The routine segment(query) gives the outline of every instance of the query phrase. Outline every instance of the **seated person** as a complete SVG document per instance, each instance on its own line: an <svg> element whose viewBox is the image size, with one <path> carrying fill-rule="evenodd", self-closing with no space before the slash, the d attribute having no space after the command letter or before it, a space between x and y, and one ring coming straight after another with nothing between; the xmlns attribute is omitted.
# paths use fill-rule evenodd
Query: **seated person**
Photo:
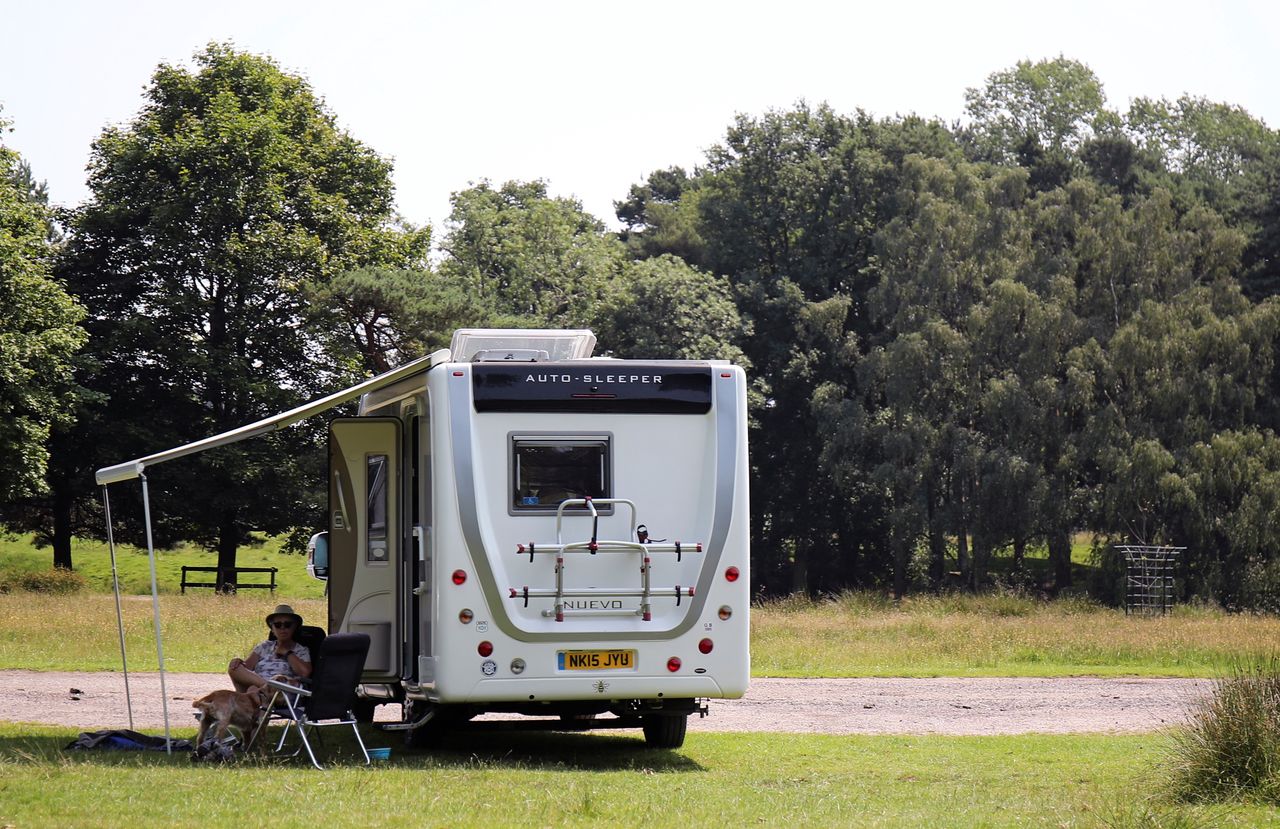
<svg viewBox="0 0 1280 829"><path fill-rule="evenodd" d="M304 621L289 605L281 604L265 618L270 631L274 632L275 640L268 639L255 646L245 659L235 658L229 663L228 673L237 691L244 692L256 688L262 696L266 695L267 680L282 675L289 684L299 684L312 674L311 655L308 648L296 642L294 637Z"/></svg>

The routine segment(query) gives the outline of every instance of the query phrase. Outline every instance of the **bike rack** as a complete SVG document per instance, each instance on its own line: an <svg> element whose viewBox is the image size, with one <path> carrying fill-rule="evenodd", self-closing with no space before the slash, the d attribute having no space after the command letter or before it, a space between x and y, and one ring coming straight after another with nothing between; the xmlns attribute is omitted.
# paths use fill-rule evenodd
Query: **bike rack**
<svg viewBox="0 0 1280 829"><path fill-rule="evenodd" d="M510 588L510 599L523 599L525 608L533 598L553 598L554 610L542 610L542 615L561 623L567 615L583 616L638 615L647 622L652 620L651 598L673 596L678 607L683 597L694 595L694 586L653 587L651 583L651 553L674 553L679 562L685 553L702 553L702 543L672 542L643 543L627 540L602 540L598 538L599 514L595 505L622 504L631 509L631 536L636 537L637 511L633 500L619 498L601 499L583 498L563 500L556 510L556 544L517 544L517 555L528 555L531 564L536 554L555 554L555 588ZM565 589L564 582L566 554L581 554L595 555L603 553L640 553L640 587L586 588ZM565 508L584 505L592 519L592 531L589 541L564 543L562 533ZM610 599L640 597L639 607L633 610L621 609L565 609L564 598Z"/></svg>

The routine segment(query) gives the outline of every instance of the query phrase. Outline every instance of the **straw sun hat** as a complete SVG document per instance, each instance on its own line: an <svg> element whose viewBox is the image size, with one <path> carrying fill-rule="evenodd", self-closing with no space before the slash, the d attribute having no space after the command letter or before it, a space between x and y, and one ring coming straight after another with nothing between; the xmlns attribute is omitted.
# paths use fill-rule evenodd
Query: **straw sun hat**
<svg viewBox="0 0 1280 829"><path fill-rule="evenodd" d="M302 617L294 611L290 605L285 604L281 604L276 607L274 611L267 615L266 620L267 625L270 626L273 619L279 616L286 616L292 618L296 627L301 627L303 623Z"/></svg>

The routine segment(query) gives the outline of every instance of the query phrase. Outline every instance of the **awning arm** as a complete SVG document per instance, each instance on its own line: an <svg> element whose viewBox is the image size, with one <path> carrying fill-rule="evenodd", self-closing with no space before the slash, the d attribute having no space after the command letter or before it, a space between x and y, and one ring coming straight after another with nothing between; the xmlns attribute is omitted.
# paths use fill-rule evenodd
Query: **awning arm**
<svg viewBox="0 0 1280 829"><path fill-rule="evenodd" d="M423 373L432 366L450 359L448 350L440 350L346 389L260 421L217 435L147 456L97 470L95 477L97 484L102 485L138 478L147 467L268 433L290 425L355 399L364 394L398 382L417 373Z"/></svg>

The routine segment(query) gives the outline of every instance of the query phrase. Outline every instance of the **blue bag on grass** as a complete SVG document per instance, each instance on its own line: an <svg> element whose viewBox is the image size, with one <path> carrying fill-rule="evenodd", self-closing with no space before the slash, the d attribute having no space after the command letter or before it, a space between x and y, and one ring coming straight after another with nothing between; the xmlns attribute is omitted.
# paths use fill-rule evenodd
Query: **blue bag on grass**
<svg viewBox="0 0 1280 829"><path fill-rule="evenodd" d="M191 740L172 738L166 741L163 737L148 735L125 729L115 729L92 732L83 732L65 748L71 749L141 750L164 751L169 748L175 751L191 751Z"/></svg>

